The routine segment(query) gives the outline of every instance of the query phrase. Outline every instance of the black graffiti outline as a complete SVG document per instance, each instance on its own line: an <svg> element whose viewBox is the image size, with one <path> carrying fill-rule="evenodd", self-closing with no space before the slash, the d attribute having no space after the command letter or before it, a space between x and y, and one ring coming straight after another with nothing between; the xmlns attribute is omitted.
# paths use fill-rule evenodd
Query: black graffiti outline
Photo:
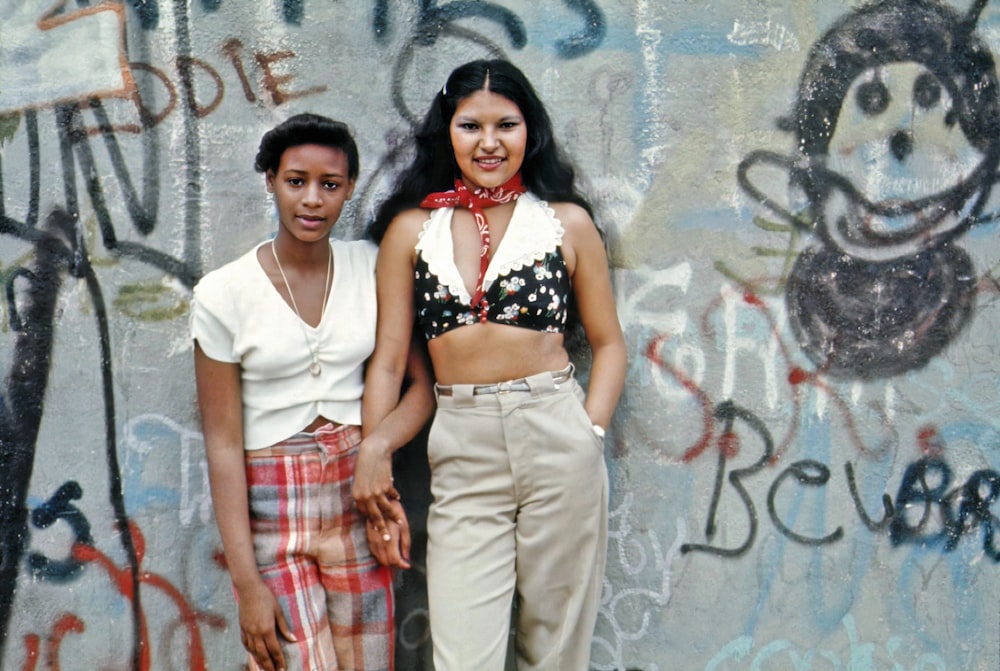
<svg viewBox="0 0 1000 671"><path fill-rule="evenodd" d="M495 22L503 28L514 48L521 49L527 44L527 33L523 20L512 11L496 3L471 0L453 0L441 6L435 0L420 0L420 4L415 32L421 45L432 45L440 36L448 34L448 28L460 19L479 18ZM592 52L602 43L607 31L607 22L599 5L593 0L563 0L563 4L571 11L580 15L584 25L578 32L556 40L555 44L557 53L564 58L576 58ZM390 31L391 19L388 0L377 0L373 9L372 20L372 29L377 41L385 41Z"/></svg>
<svg viewBox="0 0 1000 671"><path fill-rule="evenodd" d="M869 515L861 499L856 480L853 464L849 461L844 464L845 473L848 483L849 493L862 522L870 531L881 532L888 529L896 515L895 507L892 499L887 493L883 493L882 499L883 509L883 518L876 522Z"/></svg>
<svg viewBox="0 0 1000 671"><path fill-rule="evenodd" d="M816 460L807 459L797 461L791 464L779 474L769 488L767 498L767 506L769 515L773 524L782 535L800 544L810 546L820 546L834 543L843 537L843 527L839 526L831 533L819 538L805 536L794 531L784 523L777 513L775 502L780 485L788 478L794 478L800 484L820 487L826 485L830 479L830 470L826 465Z"/></svg>
<svg viewBox="0 0 1000 671"><path fill-rule="evenodd" d="M739 419L746 423L749 427L763 442L763 449L759 458L747 467L731 470L727 478L745 507L748 515L749 527L746 538L740 546L735 548L724 548L708 544L686 543L681 546L681 553L703 552L722 557L735 557L743 555L755 543L759 523L756 507L742 480L764 470L774 456L774 443L770 431L762 420L750 411L728 400L718 404L713 413L716 420L722 420L724 427L722 437L733 435L734 420ZM728 458L724 447L720 444L716 477L706 522L705 536L710 542L715 535L717 514L722 492L725 464Z"/></svg>
<svg viewBox="0 0 1000 671"><path fill-rule="evenodd" d="M963 483L953 486L954 473L950 465L940 456L925 456L907 465L894 498L884 491L881 500L884 514L880 520L872 519L860 498L853 463L846 461L843 468L850 496L859 519L869 531L886 536L893 547L912 545L923 547L940 547L942 554L954 553L962 540L980 530L982 535L981 545L983 553L996 564L1000 564L1000 549L997 536L1000 529L1000 518L990 508L1000 500L1000 472L993 469L980 469L972 473ZM830 484L830 470L827 465L812 459L803 459L792 463L777 473L767 491L767 510L773 525L782 536L799 545L817 547L834 544L844 538L844 527L840 524L825 536L811 537L795 532L780 517L775 504L778 490L785 481L792 479L805 486L825 487ZM705 543L687 543L681 547L682 553L697 551L727 558L742 557L751 548L756 539L758 524L756 505L740 480L761 471L771 460L762 458L747 468L733 470L728 477L749 518L749 529L746 540L736 548L724 548ZM710 541L714 537L726 459L725 450L721 448L716 480L707 517L705 536ZM914 521L907 520L907 510L917 506L919 517ZM935 510L941 528L928 530L928 526L934 519ZM761 423L747 422L759 435ZM752 413L744 412L740 419L752 418ZM731 420L727 420L727 432L732 429Z"/></svg>

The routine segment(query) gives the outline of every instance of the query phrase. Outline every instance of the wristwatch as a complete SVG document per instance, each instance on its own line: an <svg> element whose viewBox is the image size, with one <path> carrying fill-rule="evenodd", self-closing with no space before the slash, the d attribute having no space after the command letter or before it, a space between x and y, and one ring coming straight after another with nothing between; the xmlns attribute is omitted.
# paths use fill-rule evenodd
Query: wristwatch
<svg viewBox="0 0 1000 671"><path fill-rule="evenodd" d="M593 423L592 428L593 431L599 438L604 439L605 437L605 429L601 426Z"/></svg>

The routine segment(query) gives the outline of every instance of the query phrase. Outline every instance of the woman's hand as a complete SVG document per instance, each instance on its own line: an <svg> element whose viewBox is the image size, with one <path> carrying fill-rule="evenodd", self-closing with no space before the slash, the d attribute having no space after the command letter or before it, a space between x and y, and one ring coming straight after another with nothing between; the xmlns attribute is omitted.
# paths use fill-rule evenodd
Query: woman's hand
<svg viewBox="0 0 1000 671"><path fill-rule="evenodd" d="M392 502L393 515L385 524L384 529L376 529L373 519L366 522L366 529L369 545L373 555L382 565L406 569L410 568L410 558L411 538L407 519L401 504L398 500Z"/></svg>
<svg viewBox="0 0 1000 671"><path fill-rule="evenodd" d="M274 595L264 582L256 581L251 585L237 590L239 602L239 614L241 638L244 647L264 671L285 671L285 661L277 637L279 632L288 642L296 640Z"/></svg>
<svg viewBox="0 0 1000 671"><path fill-rule="evenodd" d="M357 507L362 516L368 521L368 529L381 533L386 542L391 541L390 522L402 526L406 526L406 519L399 501L400 496L393 483L391 453L388 448L381 448L373 439L364 439L360 445L355 465L352 493Z"/></svg>

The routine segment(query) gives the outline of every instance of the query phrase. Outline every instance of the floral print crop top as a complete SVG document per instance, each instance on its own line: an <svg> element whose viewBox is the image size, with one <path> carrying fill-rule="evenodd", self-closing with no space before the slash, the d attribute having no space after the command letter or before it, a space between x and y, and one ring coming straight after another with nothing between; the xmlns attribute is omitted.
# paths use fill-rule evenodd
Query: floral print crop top
<svg viewBox="0 0 1000 671"><path fill-rule="evenodd" d="M488 266L484 279L485 299L489 305L485 317L488 322L518 326L544 332L564 332L571 293L571 282L561 250L563 228L548 204L529 193L525 193L518 200L508 228ZM475 323L480 319L471 306L472 297L467 290L454 262L451 229L453 208L435 209L424 226L417 244L414 284L417 319L425 337L430 340L458 327Z"/></svg>

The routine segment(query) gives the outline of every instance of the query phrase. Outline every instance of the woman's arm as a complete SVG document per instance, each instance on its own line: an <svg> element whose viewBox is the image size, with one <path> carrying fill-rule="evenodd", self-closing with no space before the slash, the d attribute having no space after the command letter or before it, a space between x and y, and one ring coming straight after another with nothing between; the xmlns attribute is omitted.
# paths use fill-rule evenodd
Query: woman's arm
<svg viewBox="0 0 1000 671"><path fill-rule="evenodd" d="M408 351L406 377L408 384L398 405L362 440L355 469L353 492L358 507L368 519L369 543L376 558L385 565L409 568L410 535L407 520L392 478L392 455L411 440L426 424L433 413L435 406L432 375L424 344L415 338Z"/></svg>
<svg viewBox="0 0 1000 671"><path fill-rule="evenodd" d="M352 492L359 510L367 518L375 540L380 539L386 544L372 543L373 552L382 563L408 567L409 535L397 490L393 487L391 469L393 453L414 437L426 423L434 409L433 379L424 346L420 343L411 343L414 316L413 299L413 254L418 232L426 217L421 211L411 211L397 217L381 242L376 271L377 280L378 314L375 349L368 363L362 410L364 439L359 450ZM401 399L400 392L404 377L409 379L409 384Z"/></svg>
<svg viewBox="0 0 1000 671"><path fill-rule="evenodd" d="M254 656L265 671L284 669L284 660L277 639L276 630L289 640L294 638L275 597L260 577L256 564L250 527L248 497L243 440L240 370L238 364L217 361L208 357L196 342L194 355L198 398L206 449L213 506L222 541L225 558L238 598L241 638L245 648Z"/></svg>
<svg viewBox="0 0 1000 671"><path fill-rule="evenodd" d="M564 227L564 250L568 246L567 263L572 262L571 271L574 294L582 324L593 355L586 401L586 410L593 424L607 429L623 388L627 364L625 343L615 306L606 252L598 230L586 211L575 205L561 204L554 208Z"/></svg>

